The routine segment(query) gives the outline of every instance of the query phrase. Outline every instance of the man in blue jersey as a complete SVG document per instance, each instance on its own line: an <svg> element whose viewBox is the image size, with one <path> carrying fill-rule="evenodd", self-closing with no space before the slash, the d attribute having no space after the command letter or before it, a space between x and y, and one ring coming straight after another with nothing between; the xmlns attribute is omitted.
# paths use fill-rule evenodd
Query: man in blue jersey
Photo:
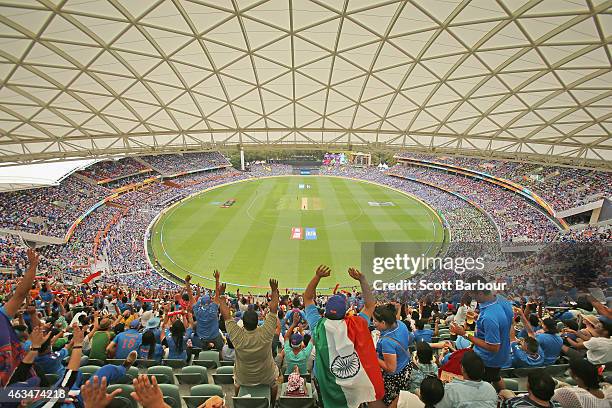
<svg viewBox="0 0 612 408"><path fill-rule="evenodd" d="M464 328L453 323L450 328L451 333L464 337L474 344L474 352L484 361L485 369L484 380L493 384L497 391L504 389L504 384L500 374L500 369L506 364L510 357L510 330L514 315L512 304L505 298L487 289L486 280L480 276L474 276L467 280L476 289L471 291L472 298L478 302L480 311L476 324L476 335L467 334Z"/></svg>
<svg viewBox="0 0 612 408"><path fill-rule="evenodd" d="M131 351L137 351L142 342L142 334L138 330L140 326L140 320L133 320L130 324L130 328L126 331L120 333L108 344L107 350L115 353L114 358L117 359L126 359Z"/></svg>

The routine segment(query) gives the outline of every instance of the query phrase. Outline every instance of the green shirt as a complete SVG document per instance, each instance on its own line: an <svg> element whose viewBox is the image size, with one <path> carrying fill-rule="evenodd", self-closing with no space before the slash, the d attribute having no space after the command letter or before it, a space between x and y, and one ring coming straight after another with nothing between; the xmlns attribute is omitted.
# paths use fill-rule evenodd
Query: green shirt
<svg viewBox="0 0 612 408"><path fill-rule="evenodd" d="M238 326L236 322L232 319L226 321L226 326L227 332L235 348L235 360L234 375L235 383L239 385L245 385L274 384L278 375L278 371L272 356L272 343L275 335L278 319L275 313L268 313L263 325L258 327L254 330L250 331Z"/></svg>
<svg viewBox="0 0 612 408"><path fill-rule="evenodd" d="M109 331L96 331L91 340L91 347L89 355L89 358L93 359L106 360L106 348L114 336L114 333Z"/></svg>
<svg viewBox="0 0 612 408"><path fill-rule="evenodd" d="M293 372L294 366L298 366L299 370L302 375L307 373L307 362L310 355L312 351L313 346L313 342L309 340L309 344L298 353L296 354L294 353L289 340L286 340L284 344L285 358L286 368L287 366L285 374L289 374Z"/></svg>

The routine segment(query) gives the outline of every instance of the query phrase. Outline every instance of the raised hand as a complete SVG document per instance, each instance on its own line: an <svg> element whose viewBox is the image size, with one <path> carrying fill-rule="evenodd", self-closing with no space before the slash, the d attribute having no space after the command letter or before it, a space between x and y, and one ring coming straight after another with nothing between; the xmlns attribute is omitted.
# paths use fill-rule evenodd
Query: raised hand
<svg viewBox="0 0 612 408"><path fill-rule="evenodd" d="M298 312L294 312L293 315L293 324L296 325L298 324L301 318L301 314Z"/></svg>
<svg viewBox="0 0 612 408"><path fill-rule="evenodd" d="M40 258L39 254L34 250L34 249L30 248L27 251L27 256L30 269L31 268L35 268L38 266Z"/></svg>
<svg viewBox="0 0 612 408"><path fill-rule="evenodd" d="M213 274L213 278L214 277L216 282L219 282L220 276L220 274L218 270L214 270Z"/></svg>
<svg viewBox="0 0 612 408"><path fill-rule="evenodd" d="M360 271L355 268L351 267L348 270L348 272L351 277L352 278L358 281L362 281L360 280L365 277Z"/></svg>
<svg viewBox="0 0 612 408"><path fill-rule="evenodd" d="M51 331L49 331L45 336L44 332L44 328L41 324L33 329L29 336L29 340L30 340L32 344L32 348L40 348L41 345L50 337L51 333Z"/></svg>
<svg viewBox="0 0 612 408"><path fill-rule="evenodd" d="M85 408L92 408L105 407L118 395L123 391L120 388L107 395L107 382L106 377L102 377L102 379L99 383L97 376L93 376L93 380L88 380L81 388L81 396L82 396Z"/></svg>
<svg viewBox="0 0 612 408"><path fill-rule="evenodd" d="M278 292L278 281L275 279L270 279L269 282L271 290L274 294L274 292Z"/></svg>
<svg viewBox="0 0 612 408"><path fill-rule="evenodd" d="M185 282L188 283L189 283L191 279L191 275L188 274L185 278Z"/></svg>
<svg viewBox="0 0 612 408"><path fill-rule="evenodd" d="M319 265L316 270L316 276L320 278L322 278L329 277L331 274L331 270L328 266L324 265Z"/></svg>
<svg viewBox="0 0 612 408"><path fill-rule="evenodd" d="M223 295L225 293L226 287L226 283L221 283L220 285L219 283L218 290L219 296Z"/></svg>
<svg viewBox="0 0 612 408"><path fill-rule="evenodd" d="M150 381L146 375L141 374L133 380L134 391L130 394L132 398L141 404L144 408L164 408L169 406L163 402L163 395L161 390L157 383L156 377L152 376Z"/></svg>
<svg viewBox="0 0 612 408"><path fill-rule="evenodd" d="M73 326L73 336L72 340L74 346L82 346L84 338L84 334L82 329L76 324L74 325Z"/></svg>

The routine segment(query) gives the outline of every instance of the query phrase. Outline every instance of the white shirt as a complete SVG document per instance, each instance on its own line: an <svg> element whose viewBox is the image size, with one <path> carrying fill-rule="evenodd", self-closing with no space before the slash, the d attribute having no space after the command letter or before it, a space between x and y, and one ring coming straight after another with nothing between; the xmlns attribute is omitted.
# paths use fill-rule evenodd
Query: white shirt
<svg viewBox="0 0 612 408"><path fill-rule="evenodd" d="M586 390L575 386L570 387L563 387L556 390L552 399L560 403L563 408L610 408L612 405L612 387L608 386L603 388L604 395L604 399L599 399Z"/></svg>
<svg viewBox="0 0 612 408"><path fill-rule="evenodd" d="M597 365L612 362L612 338L600 337L593 337L587 341L583 342L584 347L587 349L587 359L592 363Z"/></svg>
<svg viewBox="0 0 612 408"><path fill-rule="evenodd" d="M400 391L397 408L420 408L425 407L423 403L416 394L414 394L408 391Z"/></svg>

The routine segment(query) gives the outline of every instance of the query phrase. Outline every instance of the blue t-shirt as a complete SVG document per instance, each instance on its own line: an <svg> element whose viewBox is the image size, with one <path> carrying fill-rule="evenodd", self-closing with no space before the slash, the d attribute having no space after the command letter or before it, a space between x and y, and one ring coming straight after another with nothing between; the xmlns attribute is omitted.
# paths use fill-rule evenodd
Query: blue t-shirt
<svg viewBox="0 0 612 408"><path fill-rule="evenodd" d="M174 359L187 360L187 340L191 337L192 333L192 328L187 328L182 340L182 351L178 352L176 343L173 338L169 329L166 329L165 336L165 340L168 346L168 359Z"/></svg>
<svg viewBox="0 0 612 408"><path fill-rule="evenodd" d="M540 367L544 365L544 358L542 348L538 346L538 352L533 355L529 354L520 348L519 344L515 342L511 344L511 362L510 366L514 368L519 368Z"/></svg>
<svg viewBox="0 0 612 408"><path fill-rule="evenodd" d="M496 368L503 367L508 362L510 351L510 339L509 334L514 315L511 303L503 297L498 295L496 299L490 302L480 304L480 313L476 323L476 332L475 337L479 338L490 344L500 344L499 352L492 352L476 346L474 347L474 351L480 356L486 367Z"/></svg>
<svg viewBox="0 0 612 408"><path fill-rule="evenodd" d="M396 369L393 373L394 375L402 371L410 362L408 349L410 342L410 335L405 324L397 321L397 327L392 329L382 331L381 336L376 346L376 349L379 359L384 359L383 354L395 354L397 359Z"/></svg>
<svg viewBox="0 0 612 408"><path fill-rule="evenodd" d="M415 330L414 332L414 336L415 342L426 342L430 343L432 340L433 334L434 332L430 329L424 329L422 330Z"/></svg>
<svg viewBox="0 0 612 408"><path fill-rule="evenodd" d="M115 356L116 359L125 359L132 350L138 350L141 344L142 334L134 329L130 329L119 334L111 341L117 345Z"/></svg>
<svg viewBox="0 0 612 408"><path fill-rule="evenodd" d="M524 338L528 337L528 333L526 329L524 327L523 330L522 328L517 336L519 338ZM541 329L541 327L539 326L534 326L533 329L534 333Z"/></svg>
<svg viewBox="0 0 612 408"><path fill-rule="evenodd" d="M159 344L155 344L155 349L152 356L149 359L149 350L150 346L146 345L141 345L138 349L138 358L141 359L156 360L154 361L161 362L163 355L163 347Z"/></svg>
<svg viewBox="0 0 612 408"><path fill-rule="evenodd" d="M46 374L56 374L61 377L62 377L65 371L65 368L62 362L69 354L67 348L63 348L56 352L52 352L37 356L34 362L36 366L40 369Z"/></svg>
<svg viewBox="0 0 612 408"><path fill-rule="evenodd" d="M536 339L542 349L544 358L544 365L549 365L554 364L559 357L563 343L563 339L557 334L544 333L536 334Z"/></svg>
<svg viewBox="0 0 612 408"><path fill-rule="evenodd" d="M196 335L200 338L210 340L217 338L219 335L219 324L218 311L219 313L218 305L212 302L204 304L201 297L193 307L194 316L195 316L197 324L196 331Z"/></svg>
<svg viewBox="0 0 612 408"><path fill-rule="evenodd" d="M41 297L42 301L47 302L47 303L52 302L54 296L51 291L40 291L39 293L40 299Z"/></svg>

